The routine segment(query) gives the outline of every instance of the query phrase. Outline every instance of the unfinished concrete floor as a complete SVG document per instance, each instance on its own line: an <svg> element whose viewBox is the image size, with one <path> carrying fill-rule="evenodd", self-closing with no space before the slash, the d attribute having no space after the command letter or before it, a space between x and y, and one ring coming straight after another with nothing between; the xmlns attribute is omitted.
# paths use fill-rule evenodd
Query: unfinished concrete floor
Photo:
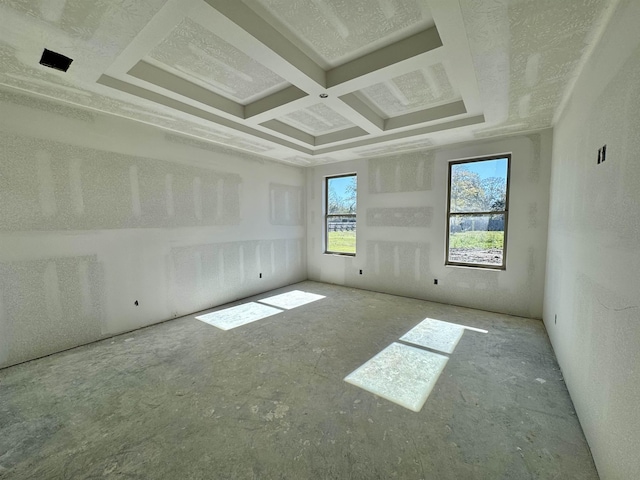
<svg viewBox="0 0 640 480"><path fill-rule="evenodd" d="M537 321L319 283L305 282L254 297L261 298L296 289L327 296L323 299L226 332L188 316L0 371L0 478L25 479L137 478L142 479L493 479L597 479L597 473L542 323ZM427 317L487 329L488 334L465 332L422 410L418 414L344 382L343 378Z"/></svg>

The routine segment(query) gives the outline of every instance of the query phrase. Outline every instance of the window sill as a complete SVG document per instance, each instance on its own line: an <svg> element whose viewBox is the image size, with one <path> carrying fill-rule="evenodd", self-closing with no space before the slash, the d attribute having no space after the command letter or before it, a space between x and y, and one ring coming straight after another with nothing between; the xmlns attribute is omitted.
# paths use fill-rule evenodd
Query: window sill
<svg viewBox="0 0 640 480"><path fill-rule="evenodd" d="M354 257L357 255L354 253L349 253L331 252L323 252L323 255L337 256L342 257Z"/></svg>
<svg viewBox="0 0 640 480"><path fill-rule="evenodd" d="M445 263L445 267L456 268L470 269L486 271L502 272L506 272L506 267L496 266L489 266L458 264L453 264Z"/></svg>

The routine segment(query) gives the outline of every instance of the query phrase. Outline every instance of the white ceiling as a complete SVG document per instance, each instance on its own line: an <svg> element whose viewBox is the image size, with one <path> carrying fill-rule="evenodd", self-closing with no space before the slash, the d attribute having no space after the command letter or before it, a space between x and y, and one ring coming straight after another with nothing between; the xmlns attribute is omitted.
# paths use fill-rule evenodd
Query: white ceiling
<svg viewBox="0 0 640 480"><path fill-rule="evenodd" d="M0 87L8 99L15 98L15 90L121 116L288 163L311 165L427 148L476 139L536 130L550 125L617 0L103 0L0 0ZM38 64L44 47L74 58L68 73L51 70Z"/></svg>

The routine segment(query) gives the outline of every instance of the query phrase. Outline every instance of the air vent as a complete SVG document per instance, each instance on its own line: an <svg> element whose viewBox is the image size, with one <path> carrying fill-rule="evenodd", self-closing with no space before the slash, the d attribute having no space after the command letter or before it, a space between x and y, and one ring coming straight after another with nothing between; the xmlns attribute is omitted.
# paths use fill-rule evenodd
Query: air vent
<svg viewBox="0 0 640 480"><path fill-rule="evenodd" d="M52 68L61 71L66 72L73 60L61 54L45 49L44 50L41 59L39 63L44 66Z"/></svg>

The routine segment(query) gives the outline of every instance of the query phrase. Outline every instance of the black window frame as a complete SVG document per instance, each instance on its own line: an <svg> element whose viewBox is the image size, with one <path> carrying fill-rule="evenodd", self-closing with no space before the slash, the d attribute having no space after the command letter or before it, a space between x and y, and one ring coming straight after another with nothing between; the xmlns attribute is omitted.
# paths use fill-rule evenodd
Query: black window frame
<svg viewBox="0 0 640 480"><path fill-rule="evenodd" d="M339 214L329 214L329 181L333 179L351 177L355 177L357 186L357 173L353 173L343 174L326 176L324 184L324 254L335 255L356 256L357 248L357 241L356 244L356 252L348 252L332 251L328 249L329 243L329 218L336 217L353 217L357 225L357 201L356 204L356 213L350 214L341 213Z"/></svg>
<svg viewBox="0 0 640 480"><path fill-rule="evenodd" d="M445 266L451 266L476 268L505 271L507 259L507 246L509 215L510 191L511 160L512 156L511 153L451 161L448 164L447 214L446 215L446 233ZM451 196L452 166L468 163L475 163L502 159L507 159L506 194L505 205L504 210L497 211L451 212ZM500 215L504 215L504 231L502 265L487 264L449 261L449 255L451 215L459 216Z"/></svg>

